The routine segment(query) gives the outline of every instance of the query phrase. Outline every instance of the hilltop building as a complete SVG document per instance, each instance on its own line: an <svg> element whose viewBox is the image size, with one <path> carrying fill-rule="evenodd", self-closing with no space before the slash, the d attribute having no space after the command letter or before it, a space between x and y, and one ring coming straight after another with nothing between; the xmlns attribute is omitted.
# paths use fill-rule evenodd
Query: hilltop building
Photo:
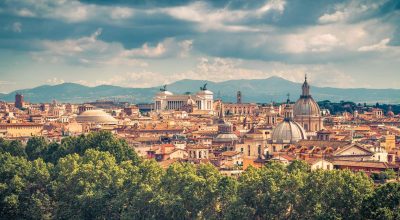
<svg viewBox="0 0 400 220"><path fill-rule="evenodd" d="M166 86L160 89L160 92L156 94L155 99L154 97L155 103L155 111L174 110L183 110L181 109L190 104L191 106L193 101L196 103L198 110L213 111L213 92L207 89L207 84L206 84L199 89L201 90L194 95L183 94L179 95L174 94L167 90Z"/></svg>

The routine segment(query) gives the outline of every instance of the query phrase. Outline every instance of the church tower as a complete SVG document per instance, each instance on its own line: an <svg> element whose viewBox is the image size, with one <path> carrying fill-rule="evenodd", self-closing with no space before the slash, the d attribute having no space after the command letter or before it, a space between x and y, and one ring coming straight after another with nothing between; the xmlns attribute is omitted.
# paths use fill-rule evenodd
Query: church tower
<svg viewBox="0 0 400 220"><path fill-rule="evenodd" d="M296 102L293 109L294 116L294 120L302 125L303 128L311 135L316 135L315 131L316 132L323 129L323 120L320 109L318 105L314 100L310 92L310 86L307 80L307 76L305 76L304 84L303 82L302 87L302 93L299 98Z"/></svg>

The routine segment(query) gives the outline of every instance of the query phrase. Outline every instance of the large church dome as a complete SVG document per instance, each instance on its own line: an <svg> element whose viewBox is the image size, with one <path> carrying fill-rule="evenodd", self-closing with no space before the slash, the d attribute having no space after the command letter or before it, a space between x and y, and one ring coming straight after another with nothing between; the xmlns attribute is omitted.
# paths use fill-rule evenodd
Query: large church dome
<svg viewBox="0 0 400 220"><path fill-rule="evenodd" d="M295 143L300 140L306 139L306 133L302 126L299 124L291 120L287 120L285 119L273 129L271 137L272 143L277 144L290 144Z"/></svg>
<svg viewBox="0 0 400 220"><path fill-rule="evenodd" d="M90 110L86 111L77 116L76 121L80 123L84 123L103 124L107 124L114 125L118 123L118 121L113 117L105 112L101 110Z"/></svg>
<svg viewBox="0 0 400 220"><path fill-rule="evenodd" d="M312 97L302 97L295 103L294 108L294 116L306 115L309 116L320 116L320 109L318 105L314 100Z"/></svg>
<svg viewBox="0 0 400 220"><path fill-rule="evenodd" d="M321 115L319 106L318 105L314 100L310 94L310 87L307 81L307 76L302 86L302 94L295 104L294 107L294 117L299 116L319 116Z"/></svg>

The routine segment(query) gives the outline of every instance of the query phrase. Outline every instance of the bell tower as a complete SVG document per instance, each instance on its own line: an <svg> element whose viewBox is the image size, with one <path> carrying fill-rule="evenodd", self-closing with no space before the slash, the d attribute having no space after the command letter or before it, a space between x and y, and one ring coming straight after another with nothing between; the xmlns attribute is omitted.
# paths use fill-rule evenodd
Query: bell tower
<svg viewBox="0 0 400 220"><path fill-rule="evenodd" d="M241 104L242 102L242 95L241 91L237 91L237 104Z"/></svg>

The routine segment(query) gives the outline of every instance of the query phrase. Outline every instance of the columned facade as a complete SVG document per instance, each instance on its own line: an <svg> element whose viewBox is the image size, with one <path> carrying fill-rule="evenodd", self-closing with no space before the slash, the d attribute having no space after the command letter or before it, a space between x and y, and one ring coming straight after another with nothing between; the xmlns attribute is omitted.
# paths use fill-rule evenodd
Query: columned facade
<svg viewBox="0 0 400 220"><path fill-rule="evenodd" d="M176 95L171 92L166 90L166 86L158 92L154 98L155 104L155 111L174 110L181 110L188 104L188 99L192 99L197 105L197 110L204 110L213 111L213 92L209 91L204 87L202 87L202 90L193 95L188 96L188 94Z"/></svg>

